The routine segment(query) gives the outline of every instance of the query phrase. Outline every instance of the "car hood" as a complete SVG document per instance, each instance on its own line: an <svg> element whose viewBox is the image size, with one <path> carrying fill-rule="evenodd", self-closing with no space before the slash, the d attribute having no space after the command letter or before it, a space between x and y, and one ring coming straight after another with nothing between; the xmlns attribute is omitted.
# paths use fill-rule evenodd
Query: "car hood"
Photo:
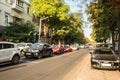
<svg viewBox="0 0 120 80"><path fill-rule="evenodd" d="M114 55L110 54L96 54L92 55L92 58L100 60L116 60L118 57Z"/></svg>

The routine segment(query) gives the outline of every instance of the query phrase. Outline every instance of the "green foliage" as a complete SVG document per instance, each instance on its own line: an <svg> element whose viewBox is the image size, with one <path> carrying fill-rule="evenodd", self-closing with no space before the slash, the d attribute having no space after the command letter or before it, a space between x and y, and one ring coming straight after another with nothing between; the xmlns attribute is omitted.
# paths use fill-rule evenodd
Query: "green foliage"
<svg viewBox="0 0 120 80"><path fill-rule="evenodd" d="M56 40L60 39L66 41L64 42L68 44L77 42L78 43L83 43L85 41L84 38L83 31L81 27L82 23L82 21L79 17L79 15L75 14L70 14L68 19L65 19L67 20L63 22L64 24L60 26L62 27L54 27L53 34L53 35Z"/></svg>
<svg viewBox="0 0 120 80"><path fill-rule="evenodd" d="M4 30L3 40L7 40L8 38L9 41L18 42L24 41L25 42L34 42L34 25L30 22L29 21L25 22L21 21L22 22L16 22L10 23L10 26L5 27Z"/></svg>
<svg viewBox="0 0 120 80"><path fill-rule="evenodd" d="M92 25L93 27L93 31L91 35L93 40L96 40L97 42L102 41L106 41L110 36L112 31L115 30L116 26L115 28L116 24L115 26L115 22L114 18L115 20L115 16L114 13L115 15L115 10L111 3L110 4L110 0L105 0L107 1L101 0L99 0L97 5L97 3L91 3L88 7L87 11L85 11L89 14L91 14L89 18L89 22L90 21L94 24Z"/></svg>
<svg viewBox="0 0 120 80"><path fill-rule="evenodd" d="M42 18L46 16L50 17L48 18L52 17L56 17L60 19L60 20L64 20L66 18L67 14L66 13L68 12L69 8L68 6L64 4L63 0L31 0L31 5L32 3L31 8L31 10L34 14L36 16Z"/></svg>
<svg viewBox="0 0 120 80"><path fill-rule="evenodd" d="M82 23L82 20L80 19L78 14L68 14L69 8L66 4L65 6L64 0L31 0L31 10L34 14L36 16L41 18L45 17L49 17L49 23L48 21L49 28L50 26L53 30L53 34L52 34L54 39L57 41L65 41L65 43L70 43L79 42L79 43L84 41L83 39L84 37L83 32L81 27Z"/></svg>

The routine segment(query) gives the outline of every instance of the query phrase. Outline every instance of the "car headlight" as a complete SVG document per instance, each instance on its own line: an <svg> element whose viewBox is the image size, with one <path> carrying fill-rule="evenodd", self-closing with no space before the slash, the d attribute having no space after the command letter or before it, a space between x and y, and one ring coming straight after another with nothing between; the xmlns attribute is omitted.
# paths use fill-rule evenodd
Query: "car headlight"
<svg viewBox="0 0 120 80"><path fill-rule="evenodd" d="M93 58L92 61L93 62L99 62L99 60Z"/></svg>

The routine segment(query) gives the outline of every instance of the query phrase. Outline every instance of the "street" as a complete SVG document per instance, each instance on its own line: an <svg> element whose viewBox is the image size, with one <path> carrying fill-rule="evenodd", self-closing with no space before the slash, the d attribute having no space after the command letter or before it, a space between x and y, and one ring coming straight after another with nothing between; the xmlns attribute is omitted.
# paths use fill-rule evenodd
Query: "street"
<svg viewBox="0 0 120 80"><path fill-rule="evenodd" d="M0 65L0 80L120 80L120 73L117 69L116 71L112 70L106 70L92 69L90 63L90 57L89 50L87 49L79 49L81 50L71 52L69 53L62 54L60 55L56 55L52 57L46 57L42 59L22 59L18 65L8 65L10 64L4 65Z"/></svg>

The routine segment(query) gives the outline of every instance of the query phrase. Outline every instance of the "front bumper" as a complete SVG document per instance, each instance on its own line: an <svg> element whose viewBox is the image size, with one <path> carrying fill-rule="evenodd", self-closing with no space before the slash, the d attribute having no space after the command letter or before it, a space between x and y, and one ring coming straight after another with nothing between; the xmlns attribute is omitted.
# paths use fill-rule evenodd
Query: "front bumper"
<svg viewBox="0 0 120 80"><path fill-rule="evenodd" d="M104 60L97 60L95 61L91 61L91 64L93 68L104 69L119 69L119 65L120 63L115 61L111 61L107 60L108 61Z"/></svg>
<svg viewBox="0 0 120 80"><path fill-rule="evenodd" d="M35 57L39 55L39 51L37 50L29 50L25 52L25 56L30 56Z"/></svg>

